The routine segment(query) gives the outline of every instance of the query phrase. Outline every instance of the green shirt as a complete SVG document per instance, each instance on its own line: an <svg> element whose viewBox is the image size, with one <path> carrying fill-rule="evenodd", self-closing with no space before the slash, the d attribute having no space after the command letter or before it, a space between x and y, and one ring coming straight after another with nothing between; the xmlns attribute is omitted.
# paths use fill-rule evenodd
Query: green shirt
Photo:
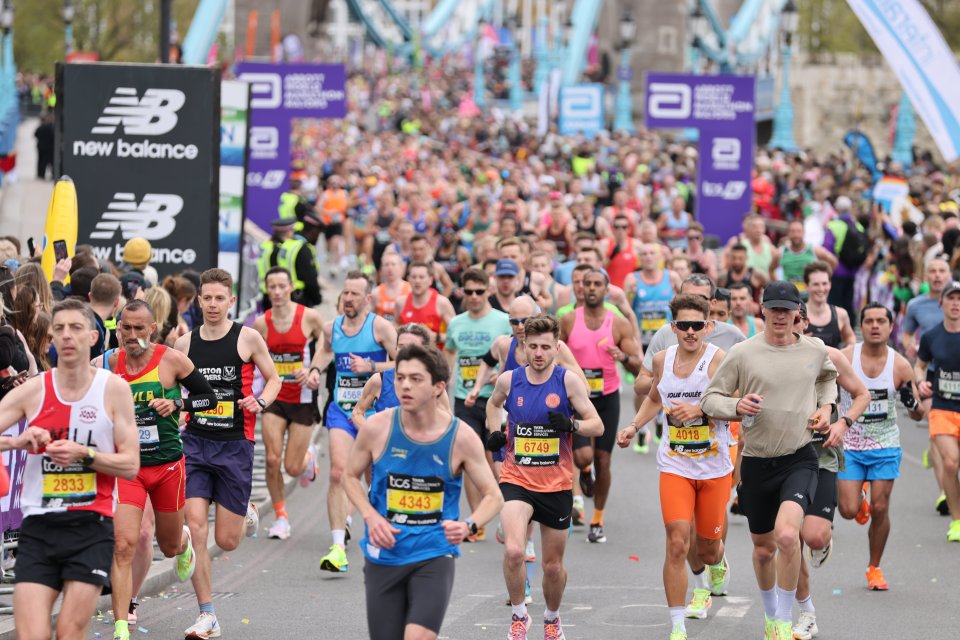
<svg viewBox="0 0 960 640"><path fill-rule="evenodd" d="M576 303L574 302L558 309L556 314L558 319L562 317L576 308ZM607 301L604 301L604 309L613 312L620 317L624 317L623 313L613 304Z"/></svg>
<svg viewBox="0 0 960 640"><path fill-rule="evenodd" d="M133 376L128 374L123 378L129 382L135 405L135 417L139 434L141 466L154 466L179 460L182 455L182 445L179 428L179 410L175 410L170 416L162 417L153 409L149 407L149 402L156 398L182 399L180 385L169 388L163 387L159 377L159 358L155 358L143 371Z"/></svg>
<svg viewBox="0 0 960 640"><path fill-rule="evenodd" d="M448 325L446 336L446 349L456 353L457 375L454 397L458 399L465 399L476 383L476 378L482 358L488 353L497 337L511 334L508 314L492 309L479 319L472 319L467 311L458 315ZM493 390L493 384L486 384L480 391L480 397L489 397Z"/></svg>

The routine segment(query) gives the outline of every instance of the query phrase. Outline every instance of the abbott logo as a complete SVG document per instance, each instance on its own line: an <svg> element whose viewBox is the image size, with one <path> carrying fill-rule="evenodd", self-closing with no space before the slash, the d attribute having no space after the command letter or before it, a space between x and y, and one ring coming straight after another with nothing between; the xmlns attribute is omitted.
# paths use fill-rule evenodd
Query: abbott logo
<svg viewBox="0 0 960 640"><path fill-rule="evenodd" d="M723 137L713 138L711 149L711 157L714 169L721 170L735 170L739 168L741 157L741 141L737 138Z"/></svg>
<svg viewBox="0 0 960 640"><path fill-rule="evenodd" d="M253 159L276 159L278 156L279 140L279 132L277 128L273 127L251 127L249 139L250 157Z"/></svg>
<svg viewBox="0 0 960 640"><path fill-rule="evenodd" d="M564 89L561 113L563 117L575 120L580 120L602 118L602 95L593 87L570 87Z"/></svg>
<svg viewBox="0 0 960 640"><path fill-rule="evenodd" d="M282 105L283 95L281 76L275 73L252 72L241 74L239 79L250 84L251 101L250 105L252 109L276 109Z"/></svg>
<svg viewBox="0 0 960 640"><path fill-rule="evenodd" d="M690 85L678 83L666 83L654 82L649 85L648 112L651 118L662 119L688 119L692 113L692 94Z"/></svg>
<svg viewBox="0 0 960 640"><path fill-rule="evenodd" d="M145 194L138 204L133 193L117 192L113 199L90 235L91 239L106 240L112 239L119 230L124 240L139 236L151 241L165 238L173 232L176 225L175 218L183 209L183 199L175 194Z"/></svg>
<svg viewBox="0 0 960 640"><path fill-rule="evenodd" d="M185 105L185 94L181 91L173 89L147 89L142 98L138 98L137 89L130 87L117 87L114 94L98 119L97 124L90 131L94 134L113 135L121 124L126 135L160 136L169 132L178 124L177 112Z"/></svg>

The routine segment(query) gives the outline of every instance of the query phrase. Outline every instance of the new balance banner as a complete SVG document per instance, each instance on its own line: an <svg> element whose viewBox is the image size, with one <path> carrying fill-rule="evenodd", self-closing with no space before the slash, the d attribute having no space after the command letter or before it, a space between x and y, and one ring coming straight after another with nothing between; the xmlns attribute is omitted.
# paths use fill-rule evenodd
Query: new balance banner
<svg viewBox="0 0 960 640"><path fill-rule="evenodd" d="M219 202L220 127L220 71L191 66L98 63L57 65L57 94L56 164L58 175L68 175L75 181L78 197L79 229L78 244L90 244L97 256L118 263L123 260L123 248L128 239L140 237L149 241L153 249L152 264L161 276L190 268L200 271L217 265Z"/></svg>
<svg viewBox="0 0 960 640"><path fill-rule="evenodd" d="M277 218L281 194L288 188L291 160L290 138L291 134L291 121L295 118L343 118L346 114L346 72L343 64L275 64L242 62L236 65L237 78L251 84L249 153L245 207L246 218L268 231L271 221Z"/></svg>
<svg viewBox="0 0 960 640"><path fill-rule="evenodd" d="M699 130L699 165L697 181L696 217L709 234L717 235L724 241L740 232L744 215L752 212L752 194L751 185L754 156L755 122L755 78L751 76L702 76L649 73L646 78L646 127L651 128L695 128Z"/></svg>
<svg viewBox="0 0 960 640"><path fill-rule="evenodd" d="M913 106L924 122L946 161L952 163L960 154L960 67L942 35L918 0L848 0L849 4L900 81Z"/></svg>

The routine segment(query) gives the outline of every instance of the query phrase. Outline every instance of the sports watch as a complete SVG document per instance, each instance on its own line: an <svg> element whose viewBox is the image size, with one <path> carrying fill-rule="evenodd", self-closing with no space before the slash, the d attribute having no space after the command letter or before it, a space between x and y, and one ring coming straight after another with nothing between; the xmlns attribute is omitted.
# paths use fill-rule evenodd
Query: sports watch
<svg viewBox="0 0 960 640"><path fill-rule="evenodd" d="M183 400L179 398L174 398L173 401L176 410L182 410L183 406L184 406Z"/></svg>
<svg viewBox="0 0 960 640"><path fill-rule="evenodd" d="M260 405L261 409L266 409L267 405L267 403L261 398L257 398L256 402Z"/></svg>
<svg viewBox="0 0 960 640"><path fill-rule="evenodd" d="M468 526L469 535L473 536L478 534L479 528L475 522L471 519L467 518L464 521Z"/></svg>

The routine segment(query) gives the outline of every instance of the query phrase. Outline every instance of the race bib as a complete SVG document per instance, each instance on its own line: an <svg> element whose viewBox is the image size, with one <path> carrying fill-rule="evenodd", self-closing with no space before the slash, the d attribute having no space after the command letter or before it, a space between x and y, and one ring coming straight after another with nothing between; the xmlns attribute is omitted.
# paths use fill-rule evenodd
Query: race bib
<svg viewBox="0 0 960 640"><path fill-rule="evenodd" d="M197 412L197 416L208 418L215 418L232 419L234 416L234 407L235 403L231 400L219 400L213 408L203 411Z"/></svg>
<svg viewBox="0 0 960 640"><path fill-rule="evenodd" d="M461 356L458 360L463 385L465 389L469 390L474 388L477 383L477 379L480 363L482 359L480 356Z"/></svg>
<svg viewBox="0 0 960 640"><path fill-rule="evenodd" d="M590 393L590 397L597 397L602 396L604 386L603 373L602 369L584 369L584 373L587 379L588 386Z"/></svg>
<svg viewBox="0 0 960 640"><path fill-rule="evenodd" d="M358 402L362 394L362 390L368 376L341 376L337 382L336 394L335 401L345 413L350 413Z"/></svg>
<svg viewBox="0 0 960 640"><path fill-rule="evenodd" d="M666 311L642 311L640 321L641 330L643 334L653 334L662 327L667 324L667 315Z"/></svg>
<svg viewBox="0 0 960 640"><path fill-rule="evenodd" d="M139 441L142 449L146 446L159 444L158 414L151 408L146 411L137 413L135 417L139 435Z"/></svg>
<svg viewBox="0 0 960 640"><path fill-rule="evenodd" d="M294 373L303 368L303 363L302 354L271 354L274 361L275 368L278 375L283 379L289 381L295 378Z"/></svg>
<svg viewBox="0 0 960 640"><path fill-rule="evenodd" d="M514 440L514 449L515 463L519 466L535 467L554 466L559 465L559 432L550 426L525 423L520 423L516 425Z"/></svg>
<svg viewBox="0 0 960 640"><path fill-rule="evenodd" d="M667 414L667 420L669 427L669 448L679 454L688 456L701 455L711 449L709 422L705 416L698 417L690 424L680 424L671 414Z"/></svg>
<svg viewBox="0 0 960 640"><path fill-rule="evenodd" d="M63 467L55 464L48 456L43 456L42 461L42 481L43 489L41 507L48 508L76 507L89 505L93 503L96 496L96 472L80 463L76 463Z"/></svg>
<svg viewBox="0 0 960 640"><path fill-rule="evenodd" d="M952 401L960 400L960 372L940 370L938 382L938 393L942 399Z"/></svg>
<svg viewBox="0 0 960 640"><path fill-rule="evenodd" d="M437 477L421 477L402 474L388 473L387 482L387 520L396 524L415 526L436 525L441 521L444 501L444 484L442 479Z"/></svg>
<svg viewBox="0 0 960 640"><path fill-rule="evenodd" d="M889 407L889 395L887 389L869 389L871 398L867 408L862 415L859 422L865 425L883 422L887 419Z"/></svg>

